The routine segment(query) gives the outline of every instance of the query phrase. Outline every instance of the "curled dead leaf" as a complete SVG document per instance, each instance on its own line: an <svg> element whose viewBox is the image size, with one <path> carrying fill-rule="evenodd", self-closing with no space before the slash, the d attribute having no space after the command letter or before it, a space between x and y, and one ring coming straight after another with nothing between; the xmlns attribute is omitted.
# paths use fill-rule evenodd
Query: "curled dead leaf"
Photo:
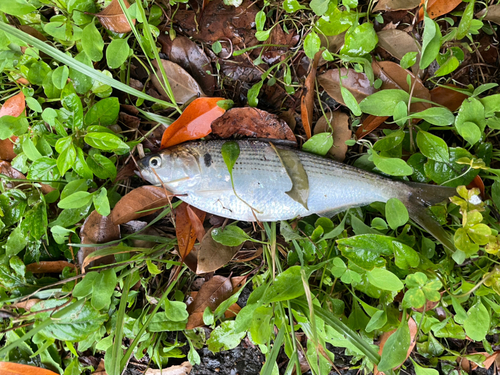
<svg viewBox="0 0 500 375"><path fill-rule="evenodd" d="M202 326L204 325L203 320L203 312L208 307L213 311L224 301L233 294L233 287L230 279L222 276L217 275L203 284L193 301L187 308L189 316L186 328L187 330Z"/></svg>
<svg viewBox="0 0 500 375"><path fill-rule="evenodd" d="M315 55L305 82L304 89L304 93L301 98L301 115L302 123L307 139L311 138L312 134L312 126L314 106L315 82L318 63L321 56L321 51L318 51Z"/></svg>
<svg viewBox="0 0 500 375"><path fill-rule="evenodd" d="M374 8L373 7L373 12L384 11L393 11L413 9L420 5L420 0L379 0Z"/></svg>
<svg viewBox="0 0 500 375"><path fill-rule="evenodd" d="M191 211L191 216L188 212L188 203L182 202L175 210L176 235L178 244L178 250L180 257L184 260L194 247L197 237L197 230L202 238L205 236L200 233L204 230L202 224L206 215L206 213L194 207L189 207ZM192 215L194 220L190 220ZM195 215L198 220L194 219ZM193 221L196 223L193 225Z"/></svg>
<svg viewBox="0 0 500 375"><path fill-rule="evenodd" d="M141 217L149 215L170 204L170 196L166 190L161 187L147 185L136 188L120 199L113 209L110 215L111 221L116 225L123 224Z"/></svg>
<svg viewBox="0 0 500 375"><path fill-rule="evenodd" d="M496 5L491 5L476 14L476 17L480 18L484 16L483 20L489 21L493 22L497 24L500 24L500 4L494 4Z"/></svg>
<svg viewBox="0 0 500 375"><path fill-rule="evenodd" d="M161 61L173 94L177 103L184 104L194 97L205 96L200 86L190 74L179 65L171 61L162 59ZM154 86L165 100L170 100L166 92L163 88L163 80L160 81L157 77L158 76L161 80L162 74L155 59L153 63L156 69L156 75L151 73L151 78Z"/></svg>
<svg viewBox="0 0 500 375"><path fill-rule="evenodd" d="M14 303L9 306L12 308L21 308L27 311L29 311L31 308L32 307L39 302L43 300L40 299L34 298L33 299L29 299L24 301Z"/></svg>
<svg viewBox="0 0 500 375"><path fill-rule="evenodd" d="M329 120L331 124L332 128L328 125L327 119L324 115L319 119L314 128L314 134L333 131L334 144L327 153L335 160L341 162L344 160L348 147L345 142L351 139L352 135L352 132L349 126L349 116L341 111L336 111L327 114Z"/></svg>
<svg viewBox="0 0 500 375"><path fill-rule="evenodd" d="M172 41L169 35L164 34L160 34L158 40L162 46L162 51L168 56L169 60L180 65L183 68L199 83L204 93L210 96L214 92L216 81L214 76L212 75L213 71L210 59L207 56L204 51L188 38L184 36L178 36Z"/></svg>
<svg viewBox="0 0 500 375"><path fill-rule="evenodd" d="M42 262L28 264L26 267L26 270L35 274L44 273L61 273L65 267L76 268L75 265L66 261L40 261Z"/></svg>
<svg viewBox="0 0 500 375"><path fill-rule="evenodd" d="M213 121L211 126L213 134L223 138L228 138L232 136L252 137L263 138L287 140L296 142L296 139L292 131L286 122L275 115L265 111L255 108L246 107L244 108L232 108L220 117Z"/></svg>
<svg viewBox="0 0 500 375"><path fill-rule="evenodd" d="M204 137L212 132L211 123L224 114L226 110L216 105L220 101L225 99L217 97L208 98L206 97L203 98L197 98L186 107L180 117L167 128L163 134L161 142L161 149L165 148L191 140L195 140Z"/></svg>
<svg viewBox="0 0 500 375"><path fill-rule="evenodd" d="M340 78L342 77L342 86L349 90L354 96L358 103L368 96L378 91L371 85L369 80L365 74L355 72L354 69L340 68L342 69L332 69L327 71L318 77L318 82L328 94L330 96L339 103L345 105L341 92Z"/></svg>
<svg viewBox="0 0 500 375"><path fill-rule="evenodd" d="M102 25L107 29L116 33L126 33L131 31L131 28L123 11L118 1L119 0L113 0L108 6L96 15L99 19ZM131 6L127 0L123 0L127 9ZM134 18L131 22L135 25L136 21Z"/></svg>
<svg viewBox="0 0 500 375"><path fill-rule="evenodd" d="M116 240L120 238L120 227L112 221L111 216L103 216L94 210L85 221L80 230L81 244L100 244ZM90 263L87 257L97 250L107 246L95 247L81 247L78 252L77 256L79 264L81 264L83 274L85 271L85 267ZM114 256L110 255L102 257L93 260L93 265L108 264L114 262Z"/></svg>
<svg viewBox="0 0 500 375"><path fill-rule="evenodd" d="M227 264L241 248L243 244L236 246L225 246L213 240L211 233L213 229L212 227L205 235L197 248L197 255L198 259L196 273L199 274L213 272Z"/></svg>

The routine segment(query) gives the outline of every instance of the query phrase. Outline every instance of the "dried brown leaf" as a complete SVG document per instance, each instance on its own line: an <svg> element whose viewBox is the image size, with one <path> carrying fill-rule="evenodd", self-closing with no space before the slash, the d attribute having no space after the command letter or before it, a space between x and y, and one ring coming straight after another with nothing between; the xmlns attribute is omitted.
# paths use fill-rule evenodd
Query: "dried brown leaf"
<svg viewBox="0 0 500 375"><path fill-rule="evenodd" d="M203 221L206 213L194 207L192 207L188 205L186 208L187 213L192 226L197 238L199 242L201 242L205 236L206 232L203 225Z"/></svg>
<svg viewBox="0 0 500 375"><path fill-rule="evenodd" d="M198 259L196 273L199 274L213 272L227 264L234 256L238 252L242 245L232 247L223 245L213 240L211 233L213 229L212 227L206 234L200 244L197 248L197 253Z"/></svg>
<svg viewBox="0 0 500 375"><path fill-rule="evenodd" d="M345 105L344 101L341 94L340 78L342 75L342 86L349 90L354 96L358 103L368 96L378 91L371 85L369 80L364 73L357 73L352 69L342 68L340 69L332 69L327 71L318 77L318 82L333 99L339 103Z"/></svg>
<svg viewBox="0 0 500 375"><path fill-rule="evenodd" d="M114 224L118 225L149 215L166 206L171 202L167 191L160 187L146 185L148 186L142 186L133 190L120 199L109 216Z"/></svg>
<svg viewBox="0 0 500 375"><path fill-rule="evenodd" d="M212 122L212 133L222 138L228 138L232 136L253 137L261 138L280 139L296 142L296 139L292 131L286 122L275 115L265 111L255 108L246 107L244 108L232 108L220 117Z"/></svg>
<svg viewBox="0 0 500 375"><path fill-rule="evenodd" d="M444 86L439 86L430 91L431 97L431 101L444 106L453 112L457 110L461 105L464 100L468 98L468 96L464 94L451 89L449 89ZM452 87L457 87L455 86L449 85Z"/></svg>
<svg viewBox="0 0 500 375"><path fill-rule="evenodd" d="M24 301L14 303L9 306L12 308L21 308L27 311L29 311L31 308L32 307L39 302L43 300L40 299L34 298L33 299L29 299Z"/></svg>
<svg viewBox="0 0 500 375"><path fill-rule="evenodd" d="M107 29L117 33L126 33L131 31L131 28L122 10L118 0L113 0L108 6L96 15L99 19L102 25ZM123 1L127 9L130 7L129 1L125 0ZM133 22L134 26L136 22L134 18Z"/></svg>
<svg viewBox="0 0 500 375"><path fill-rule="evenodd" d="M426 4L427 6L427 12L430 18L434 19L442 15L444 15L450 12L463 2L461 0L421 0L420 4L421 6L418 16L418 20L422 20L424 17L424 9L423 5Z"/></svg>
<svg viewBox="0 0 500 375"><path fill-rule="evenodd" d="M77 268L75 265L66 261L40 261L42 262L28 264L25 269L35 274L44 273L61 273L65 267Z"/></svg>
<svg viewBox="0 0 500 375"><path fill-rule="evenodd" d="M352 138L352 132L349 126L349 116L343 112L337 111L335 112L331 112L327 115L332 127L332 130L330 127L325 116L321 117L316 124L314 130L314 134L325 132L330 132L333 130L333 134L334 144L327 153L332 156L334 160L341 162L344 160L348 147L344 142Z"/></svg>
<svg viewBox="0 0 500 375"><path fill-rule="evenodd" d="M493 22L497 24L500 24L500 4L497 4L489 6L478 13L475 16L479 18L484 16L483 20L489 21Z"/></svg>
<svg viewBox="0 0 500 375"><path fill-rule="evenodd" d="M178 252L183 260L187 257L193 248L197 238L196 231L194 227L188 211L189 204L182 202L175 210L176 235L178 244ZM197 216L199 223L195 224L202 227L202 223L204 220L206 213L194 207L190 207L192 215ZM198 227L198 231L204 230L199 228Z"/></svg>
<svg viewBox="0 0 500 375"><path fill-rule="evenodd" d="M372 131L376 129L390 117L386 116L379 116L369 115L363 122L361 126L357 129L356 133L356 137L357 139L361 139L372 132Z"/></svg>
<svg viewBox="0 0 500 375"><path fill-rule="evenodd" d="M33 366L15 363L7 362L0 362L0 374L5 375L58 375L54 372L46 369Z"/></svg>
<svg viewBox="0 0 500 375"><path fill-rule="evenodd" d="M411 35L404 31L396 29L386 29L377 33L379 40L378 46L385 50L394 57L400 61L406 53L411 52L419 52L418 46L417 42L413 39ZM417 59L416 63L413 67L418 70L418 66L420 58L420 55L417 55Z"/></svg>
<svg viewBox="0 0 500 375"><path fill-rule="evenodd" d="M420 5L420 0L379 0L373 10L373 12L384 11L391 11L404 10L413 9Z"/></svg>
<svg viewBox="0 0 500 375"><path fill-rule="evenodd" d="M304 92L301 98L301 114L302 124L304 128L306 135L308 140L312 135L312 126L314 106L315 82L318 63L321 56L321 51L318 51L315 56L312 63L307 77L305 83Z"/></svg>
<svg viewBox="0 0 500 375"><path fill-rule="evenodd" d="M177 103L183 104L185 103L194 97L205 96L200 86L190 74L179 65L170 61L161 59L161 61L174 96ZM163 98L168 100L168 97L156 75L152 74L151 77L153 84ZM162 75L156 61L153 61L153 64L157 70L156 73L160 78Z"/></svg>
<svg viewBox="0 0 500 375"><path fill-rule="evenodd" d="M111 216L102 216L94 210L85 221L80 230L81 244L100 244L116 240L120 238L120 227L112 221ZM82 266L82 272L85 272L85 267L91 262L87 257L97 250L105 247L84 247L80 248L77 255L78 261ZM99 262L95 262L94 265L107 264L114 262L114 257L113 255L93 259L94 261L99 260Z"/></svg>
<svg viewBox="0 0 500 375"><path fill-rule="evenodd" d="M186 329L191 329L205 325L203 324L203 312L208 307L213 311L224 301L232 295L233 289L230 279L222 276L217 275L203 284L193 301L187 308L187 310L190 315L187 324Z"/></svg>
<svg viewBox="0 0 500 375"><path fill-rule="evenodd" d="M168 35L161 33L158 39L162 46L162 51L168 56L169 60L179 65L189 73L200 85L202 89L208 96L212 96L215 88L216 81L214 76L212 75L213 71L210 59L207 56L204 51L188 38L184 36L178 36L172 41Z"/></svg>
<svg viewBox="0 0 500 375"><path fill-rule="evenodd" d="M192 365L188 361L184 361L181 365L171 366L164 369L154 369L148 368L144 375L189 375L192 369Z"/></svg>

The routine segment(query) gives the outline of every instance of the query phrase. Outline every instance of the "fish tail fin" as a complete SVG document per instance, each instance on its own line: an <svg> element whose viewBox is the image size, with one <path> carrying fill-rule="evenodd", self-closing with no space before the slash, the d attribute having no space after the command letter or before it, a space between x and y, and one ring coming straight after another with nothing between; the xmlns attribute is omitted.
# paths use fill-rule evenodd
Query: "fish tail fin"
<svg viewBox="0 0 500 375"><path fill-rule="evenodd" d="M429 206L446 201L452 196L456 194L455 188L417 183L404 183L409 188L404 196L398 198L403 202L407 208L410 216L414 221L426 230L447 248L452 251L455 251L454 242L452 237L431 215L428 208Z"/></svg>

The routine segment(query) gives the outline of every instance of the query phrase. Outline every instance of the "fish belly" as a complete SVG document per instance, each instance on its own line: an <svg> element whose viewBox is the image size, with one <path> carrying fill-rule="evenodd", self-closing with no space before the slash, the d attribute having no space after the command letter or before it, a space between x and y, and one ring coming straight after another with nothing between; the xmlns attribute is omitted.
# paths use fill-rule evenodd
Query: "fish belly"
<svg viewBox="0 0 500 375"><path fill-rule="evenodd" d="M240 141L240 154L233 169L234 190L232 187L231 178L220 151L223 142L212 142L211 147L200 154L211 153L211 163L208 167L200 161L201 178L199 184L188 191L180 192L186 195L179 197L184 201L206 212L233 219L247 221L275 221L307 216L314 213L325 216L334 214L350 207L361 206L377 201L385 202L393 195L394 183L390 180L309 154L301 152L297 153L309 179L309 195L306 208L286 194L292 187L292 182L274 150L265 143L260 143Z"/></svg>

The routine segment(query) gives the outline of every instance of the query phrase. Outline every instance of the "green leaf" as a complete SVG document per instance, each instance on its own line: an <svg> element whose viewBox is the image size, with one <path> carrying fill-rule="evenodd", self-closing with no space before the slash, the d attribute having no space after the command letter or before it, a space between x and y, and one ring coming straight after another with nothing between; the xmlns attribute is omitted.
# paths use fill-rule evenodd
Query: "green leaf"
<svg viewBox="0 0 500 375"><path fill-rule="evenodd" d="M40 104L35 98L31 97L26 97L26 103L29 108L34 111L38 113L41 113L43 110Z"/></svg>
<svg viewBox="0 0 500 375"><path fill-rule="evenodd" d="M224 350L229 350L234 348L238 346L243 338L246 334L246 332L236 333L234 331L234 319L229 321L224 321L221 325L217 327L211 332L210 337L207 341L207 345L209 350L215 353Z"/></svg>
<svg viewBox="0 0 500 375"><path fill-rule="evenodd" d="M83 122L83 109L81 99L74 92L68 95L63 92L62 104L67 111L65 114L67 116L67 120L72 130L75 131L83 128L84 123Z"/></svg>
<svg viewBox="0 0 500 375"><path fill-rule="evenodd" d="M94 194L93 197L93 202L96 210L100 215L104 216L108 216L110 213L110 206L107 194L107 190L103 187L99 190L99 194Z"/></svg>
<svg viewBox="0 0 500 375"><path fill-rule="evenodd" d="M41 153L39 151L36 147L31 138L26 137L22 139L21 144L24 153L28 158L29 160L34 161L35 161L42 157Z"/></svg>
<svg viewBox="0 0 500 375"><path fill-rule="evenodd" d="M0 118L0 139L4 140L14 135L21 135L27 131L29 124L26 118L22 116L16 117L6 115L1 117Z"/></svg>
<svg viewBox="0 0 500 375"><path fill-rule="evenodd" d="M244 242L250 239L250 236L246 233L240 228L235 225L228 225L224 229L220 228L214 228L212 231L212 238L217 242L225 246L239 246Z"/></svg>
<svg viewBox="0 0 500 375"><path fill-rule="evenodd" d="M344 45L341 50L340 54L347 55L353 57L360 57L366 55L372 51L376 46L378 42L378 37L375 31L372 23L367 22L362 24L355 27L352 27L346 32Z"/></svg>
<svg viewBox="0 0 500 375"><path fill-rule="evenodd" d="M165 314L168 320L179 322L187 320L190 314L187 312L187 307L185 303L180 301L170 301L167 299L164 304Z"/></svg>
<svg viewBox="0 0 500 375"><path fill-rule="evenodd" d="M51 69L49 65L42 61L38 61L31 65L27 77L30 82L37 85L42 85L42 84L44 80L45 76L51 72Z"/></svg>
<svg viewBox="0 0 500 375"><path fill-rule="evenodd" d="M379 268L375 268L367 273L368 280L372 285L382 290L394 291L398 291L403 289L404 285L396 275L389 271L385 269Z"/></svg>
<svg viewBox="0 0 500 375"><path fill-rule="evenodd" d="M80 176L85 179L91 179L93 178L93 174L91 170L87 164L83 151L80 147L76 147L76 151L77 153L75 161L75 163L73 166L74 171Z"/></svg>
<svg viewBox="0 0 500 375"><path fill-rule="evenodd" d="M463 13L457 30L456 39L459 40L463 38L468 34L471 27L472 22L474 14L474 10L475 0L470 0L464 12Z"/></svg>
<svg viewBox="0 0 500 375"><path fill-rule="evenodd" d="M480 129L482 133L485 128L486 124L485 117L485 109L483 105L480 101L475 98L469 98L464 100L459 110L455 123L457 130L459 126L466 122L472 122L476 124Z"/></svg>
<svg viewBox="0 0 500 375"><path fill-rule="evenodd" d="M420 263L420 258L417 252L410 247L398 242L393 242L394 247L395 263L398 268L403 269L408 269L411 267L416 268Z"/></svg>
<svg viewBox="0 0 500 375"><path fill-rule="evenodd" d="M317 16L321 16L327 12L329 5L330 2L327 0L311 0L309 4L309 5L313 11Z"/></svg>
<svg viewBox="0 0 500 375"><path fill-rule="evenodd" d="M482 137L482 133L479 127L473 122L468 121L466 122L457 122L455 125L458 133L468 142L472 145L476 144Z"/></svg>
<svg viewBox="0 0 500 375"><path fill-rule="evenodd" d="M113 161L102 155L98 153L93 153L91 152L86 160L87 164L90 169L98 178L105 179L110 178L108 179L113 179L116 177L117 171Z"/></svg>
<svg viewBox="0 0 500 375"><path fill-rule="evenodd" d="M26 0L15 0L11 1L0 1L0 11L1 11L14 16L23 16L28 14L36 10L36 8Z"/></svg>
<svg viewBox="0 0 500 375"><path fill-rule="evenodd" d="M95 148L100 150L109 151L113 151L121 153L125 150L125 151L129 151L130 147L120 139L117 135L103 132L90 132L85 135L84 139L86 143Z"/></svg>
<svg viewBox="0 0 500 375"><path fill-rule="evenodd" d="M88 92L92 88L94 80L80 68L71 67L69 76L72 82L76 92L79 94L84 94ZM83 51L74 57L74 60L79 63L90 68L93 67L92 62L85 52Z"/></svg>
<svg viewBox="0 0 500 375"><path fill-rule="evenodd" d="M378 155L374 150L371 155L374 163L377 168L381 171L387 174L394 176L408 176L413 174L413 170L404 160L397 158L393 158L385 157Z"/></svg>
<svg viewBox="0 0 500 375"><path fill-rule="evenodd" d="M264 11L262 10L261 10L256 14L255 19L255 23L256 29L257 31L261 31L265 29L264 28L266 20L266 15Z"/></svg>
<svg viewBox="0 0 500 375"><path fill-rule="evenodd" d="M85 191L79 191L59 201L58 206L59 208L68 209L79 208L84 206L93 200L92 199L94 195Z"/></svg>
<svg viewBox="0 0 500 375"><path fill-rule="evenodd" d="M27 177L30 179L52 180L52 177L51 173L55 175L54 177L58 176L57 166L57 162L53 159L48 157L42 157L33 162L31 166Z"/></svg>
<svg viewBox="0 0 500 375"><path fill-rule="evenodd" d="M91 301L93 307L97 310L105 309L109 308L111 301L111 297L113 293L117 283L117 278L114 269L108 269L104 271L101 271L94 281L93 285Z"/></svg>
<svg viewBox="0 0 500 375"><path fill-rule="evenodd" d="M256 39L259 41L265 41L269 38L271 30L270 28L269 30L257 31L255 34Z"/></svg>
<svg viewBox="0 0 500 375"><path fill-rule="evenodd" d="M127 59L130 53L130 48L126 39L113 39L106 49L106 58L107 64L110 69L115 69L120 67Z"/></svg>
<svg viewBox="0 0 500 375"><path fill-rule="evenodd" d="M403 101L407 104L409 100L409 94L402 90L390 89L379 91L367 97L360 102L360 107L363 112L377 116L393 116L394 108L399 102Z"/></svg>
<svg viewBox="0 0 500 375"><path fill-rule="evenodd" d="M416 63L416 59L418 54L418 52L410 51L412 52L407 52L402 58L400 62L400 64L403 69L407 69L412 66Z"/></svg>
<svg viewBox="0 0 500 375"><path fill-rule="evenodd" d="M54 85L57 89L61 90L66 86L69 75L69 70L67 66L60 66L54 70L51 77Z"/></svg>
<svg viewBox="0 0 500 375"><path fill-rule="evenodd" d="M449 163L449 152L448 147L445 141L439 137L427 132L420 130L417 135L417 144L422 154L430 159L445 163Z"/></svg>
<svg viewBox="0 0 500 375"><path fill-rule="evenodd" d="M263 81L262 80L252 86L248 91L247 95L248 103L250 107L256 107L258 103L258 97L261 89L263 85Z"/></svg>
<svg viewBox="0 0 500 375"><path fill-rule="evenodd" d="M405 137L405 132L402 130L397 130L393 132L392 132L383 138L380 139L374 144L373 149L377 151L388 151L396 147L402 143Z"/></svg>
<svg viewBox="0 0 500 375"><path fill-rule="evenodd" d="M92 293L92 291L95 279L99 276L99 272L92 271L87 273L86 273L83 279L77 284L73 290L73 296L77 298L81 298L86 297Z"/></svg>
<svg viewBox="0 0 500 375"><path fill-rule="evenodd" d="M354 96L349 90L342 86L341 89L341 94L345 104L353 113L356 116L361 116L362 112L360 107L357 101Z"/></svg>
<svg viewBox="0 0 500 375"><path fill-rule="evenodd" d="M259 302L261 305L265 305L269 303L290 300L297 298L304 294L304 288L301 276L301 266L292 266L277 276L271 285L267 288Z"/></svg>
<svg viewBox="0 0 500 375"><path fill-rule="evenodd" d="M75 162L76 158L76 151L74 146L71 142L68 147L64 149L58 157L57 160L57 164L60 174L63 175L70 169L72 168Z"/></svg>
<svg viewBox="0 0 500 375"><path fill-rule="evenodd" d="M441 65L439 69L435 72L434 76L437 77L445 76L445 75L449 74L454 71L459 67L460 63L460 61L454 56L450 56L446 61L445 63Z"/></svg>
<svg viewBox="0 0 500 375"><path fill-rule="evenodd" d="M297 11L301 9L305 9L307 8L303 6L296 0L285 0L282 5L284 10L288 13L294 13Z"/></svg>
<svg viewBox="0 0 500 375"><path fill-rule="evenodd" d="M426 15L425 14L424 20L422 52L422 56L419 65L420 69L424 69L428 67L436 58L438 54L441 47L441 32L438 24Z"/></svg>
<svg viewBox="0 0 500 375"><path fill-rule="evenodd" d="M387 201L385 208L385 213L387 221L391 229L395 230L399 227L407 223L409 219L409 215L407 210L403 203L399 199L395 198L392 198Z"/></svg>
<svg viewBox="0 0 500 375"><path fill-rule="evenodd" d="M78 191L87 191L89 186L88 187L87 180L85 179L78 179L70 182L64 187L60 195L61 200Z"/></svg>
<svg viewBox="0 0 500 375"><path fill-rule="evenodd" d="M84 51L90 59L96 62L100 61L103 57L104 42L101 36L94 23L95 22L91 22L83 29L82 40L82 46Z"/></svg>
<svg viewBox="0 0 500 375"><path fill-rule="evenodd" d="M224 161L227 167L232 181L232 171L235 164L239 156L240 152L239 144L235 141L227 141L222 145L221 149L221 153Z"/></svg>
<svg viewBox="0 0 500 375"><path fill-rule="evenodd" d="M339 249L345 257L363 269L370 270L376 267L382 267L385 265L385 261L382 257L382 255L388 256L394 254L394 246L408 246L398 242L392 237L375 234L364 234L337 240Z"/></svg>
<svg viewBox="0 0 500 375"><path fill-rule="evenodd" d="M4 246L7 256L12 256L17 254L23 250L27 246L28 240L26 233L24 233L22 226L18 225L10 234Z"/></svg>
<svg viewBox="0 0 500 375"><path fill-rule="evenodd" d="M120 105L117 97L111 97L100 100L92 106L85 116L85 126L96 125L107 126L115 124L118 119L120 109Z"/></svg>
<svg viewBox="0 0 500 375"><path fill-rule="evenodd" d="M382 372L389 371L400 365L406 360L408 348L409 348L411 339L408 324L405 318L401 323L398 328L387 340L384 346L380 361L378 365L378 370Z"/></svg>
<svg viewBox="0 0 500 375"><path fill-rule="evenodd" d="M304 51L307 57L311 58L309 59L314 59L315 54L318 52L321 46L321 41L318 35L313 31L311 31L306 37L304 41Z"/></svg>
<svg viewBox="0 0 500 375"><path fill-rule="evenodd" d="M450 157L450 161L447 163L438 162L430 159L424 166L424 169L426 176L435 182L440 185L444 184L446 186L457 187L461 185L468 185L474 178L478 174L479 170L471 170L464 175L464 165L456 163L461 158L467 158L471 159L473 156L466 150L462 148L449 148Z"/></svg>
<svg viewBox="0 0 500 375"><path fill-rule="evenodd" d="M366 332L371 332L375 330L380 329L386 324L387 320L387 314L385 310L378 310L371 318L367 325L365 329Z"/></svg>
<svg viewBox="0 0 500 375"><path fill-rule="evenodd" d="M488 311L484 305L479 301L469 309L467 313L467 318L463 325L466 333L472 340L480 342L484 339L489 331L490 325L490 315Z"/></svg>
<svg viewBox="0 0 500 375"><path fill-rule="evenodd" d="M446 108L438 107L432 107L423 111L410 115L409 118L416 118L423 119L433 125L442 126L446 126L451 125L455 122L455 118L452 112Z"/></svg>
<svg viewBox="0 0 500 375"><path fill-rule="evenodd" d="M323 156L327 154L327 153L333 145L333 138L331 134L327 132L323 133L319 133L314 135L303 144L302 150L308 152Z"/></svg>
<svg viewBox="0 0 500 375"><path fill-rule="evenodd" d="M430 368L426 368L422 367L419 365L410 357L411 360L413 364L415 372L416 375L439 375L439 372L435 369Z"/></svg>
<svg viewBox="0 0 500 375"><path fill-rule="evenodd" d="M272 332L274 325L270 323L270 321L273 315L273 310L271 307L259 306L254 312L252 316L252 320L249 328L249 332L251 336L253 342L259 345L264 345L268 343L272 337Z"/></svg>
<svg viewBox="0 0 500 375"><path fill-rule="evenodd" d="M422 289L418 288L412 288L407 290L404 296L403 301L403 306L406 307L421 308L426 302L426 300L425 295Z"/></svg>

